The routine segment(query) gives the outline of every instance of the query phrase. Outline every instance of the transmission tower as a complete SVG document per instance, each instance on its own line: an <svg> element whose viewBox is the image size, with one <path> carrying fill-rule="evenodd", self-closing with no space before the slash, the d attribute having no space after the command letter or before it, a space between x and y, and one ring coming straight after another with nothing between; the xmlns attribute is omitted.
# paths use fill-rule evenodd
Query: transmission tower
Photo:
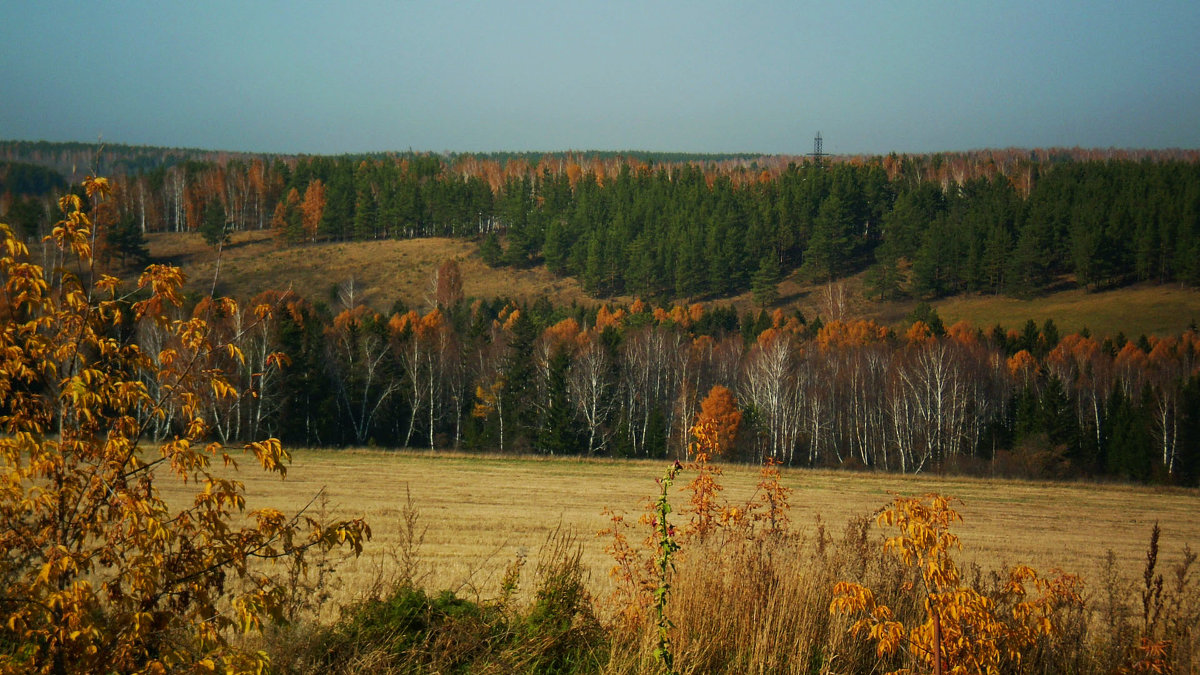
<svg viewBox="0 0 1200 675"><path fill-rule="evenodd" d="M812 157L813 157L818 165L823 165L823 158L829 156L823 152L823 141L820 132L818 132L814 138L813 152L807 154Z"/></svg>

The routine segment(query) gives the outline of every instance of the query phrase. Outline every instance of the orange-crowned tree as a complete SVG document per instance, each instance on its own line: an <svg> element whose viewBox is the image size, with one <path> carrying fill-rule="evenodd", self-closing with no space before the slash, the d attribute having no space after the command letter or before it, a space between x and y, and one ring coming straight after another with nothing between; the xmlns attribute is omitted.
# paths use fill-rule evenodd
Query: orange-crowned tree
<svg viewBox="0 0 1200 675"><path fill-rule="evenodd" d="M742 413L732 392L724 386L715 384L701 403L701 410L692 431L706 454L727 457L733 452L742 418ZM703 435L697 435L702 429Z"/></svg>

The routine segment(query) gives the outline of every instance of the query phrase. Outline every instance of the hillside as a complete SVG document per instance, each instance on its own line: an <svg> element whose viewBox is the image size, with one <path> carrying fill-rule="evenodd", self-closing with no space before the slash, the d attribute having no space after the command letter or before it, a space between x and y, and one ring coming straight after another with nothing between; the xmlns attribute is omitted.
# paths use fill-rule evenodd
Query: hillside
<svg viewBox="0 0 1200 675"><path fill-rule="evenodd" d="M1195 316L1193 297L1159 290L1200 285L1200 158L1194 153L1107 154L994 151L928 156L899 156L795 162L779 157L671 155L665 164L634 156L582 154L439 155L421 154L289 158L213 155L171 165L173 154L126 148L131 164L116 163L109 244L134 256L131 232L276 231L295 250L277 253L264 234L246 234L229 253L228 290L287 284L318 301L353 277L376 309L388 310L397 297L414 306L424 300L425 279L401 287L411 270L423 277L444 259L467 256L472 248L445 240L478 241L483 260L514 272L494 278L476 262L468 272L468 294L528 296L547 294L558 303L595 297L734 298L741 308L752 307L747 292L772 302L772 284L807 316L868 316L894 325L921 298L973 297L983 304L945 302L948 311L984 324L1022 325L1028 316L1053 317L1075 327L1132 334L1187 325ZM0 212L35 239L48 232L55 197L49 181L20 179L59 156L76 156L84 147L9 146L24 161L0 176ZM1138 283L1164 284L1129 299L1136 311L1122 311L1121 294L1056 296L1064 288L1127 289ZM830 311L820 285L786 283L790 279L835 279L847 289L842 310ZM194 276L205 277L202 251L185 242L164 257L195 257ZM861 298L868 277L872 297L904 298L896 304L872 305ZM994 294L1042 301L1001 303L1004 315L995 315ZM543 264L555 277L528 272ZM274 267L299 273L281 276Z"/></svg>
<svg viewBox="0 0 1200 675"><path fill-rule="evenodd" d="M380 312L389 311L398 299L411 308L424 304L433 271L445 260L456 260L463 272L463 294L467 297L490 297L505 295L519 301L530 301L545 295L553 304L592 303L574 279L557 279L543 267L527 270L491 269L475 253L475 245L462 239L438 238L321 243L279 249L268 231L237 232L222 254L217 294L245 298L267 289L288 289L314 301L329 301L336 286L353 278L360 300ZM154 233L148 236L152 260L181 266L188 275L187 292L206 294L211 290L216 251L197 234Z"/></svg>
<svg viewBox="0 0 1200 675"><path fill-rule="evenodd" d="M546 296L554 305L631 302L632 297L597 298L586 293L576 279L557 277L543 266L519 270L508 267L493 268L483 263L471 241L447 238L322 243L279 249L268 231L237 232L222 256L218 293L245 298L266 289L290 288L307 299L329 301L336 286L354 278L359 296L376 311L389 312L397 300L412 308L425 304L432 272L445 260L455 259L463 270L464 296L482 298L505 296L527 303ZM982 327L1001 326L1017 329L1029 318L1041 325L1052 318L1064 334L1087 327L1096 336L1179 333L1200 320L1200 290L1181 286L1142 284L1099 293L1072 288L1025 300L1002 296L963 294L932 303L948 326L963 319ZM197 234L153 233L149 237L152 259L182 266L188 275L188 291L206 295L211 288L216 254ZM844 291L844 316L869 319L899 328L917 303L913 300L878 302L865 297L862 273L839 281ZM798 282L794 274L780 283L778 306L788 311L799 309L810 321L814 316L830 317L829 292L824 285ZM757 308L749 292L714 301L718 304L732 304L741 313Z"/></svg>

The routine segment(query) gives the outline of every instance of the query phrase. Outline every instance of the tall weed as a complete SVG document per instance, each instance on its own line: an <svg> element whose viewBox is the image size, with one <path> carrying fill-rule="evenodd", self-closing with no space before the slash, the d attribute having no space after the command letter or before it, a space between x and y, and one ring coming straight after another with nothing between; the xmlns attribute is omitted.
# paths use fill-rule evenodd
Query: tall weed
<svg viewBox="0 0 1200 675"><path fill-rule="evenodd" d="M1153 530L1141 574L1128 577L1110 552L1090 583L1056 570L1044 575L1022 565L990 570L956 565L953 501L943 497L897 498L877 512L852 519L835 535L822 520L798 529L789 511L797 497L782 485L777 467L764 466L755 492L745 501L730 501L720 486L721 470L698 451L695 463L671 469L637 520L609 510L610 524L603 532L612 561L613 594L594 598L579 542L572 533L554 528L532 564L520 553L508 566L492 600L424 589L425 568L420 558L424 530L410 496L400 516L401 539L373 587L330 624L321 624L300 596L325 573L319 564L314 579L297 578L297 619L282 644L272 644L273 667L280 672L335 673L857 673L900 672L1083 673L1194 672L1199 661L1200 588L1195 555L1186 545L1175 559L1163 553L1161 532ZM678 471L694 473L680 495L671 485Z"/></svg>

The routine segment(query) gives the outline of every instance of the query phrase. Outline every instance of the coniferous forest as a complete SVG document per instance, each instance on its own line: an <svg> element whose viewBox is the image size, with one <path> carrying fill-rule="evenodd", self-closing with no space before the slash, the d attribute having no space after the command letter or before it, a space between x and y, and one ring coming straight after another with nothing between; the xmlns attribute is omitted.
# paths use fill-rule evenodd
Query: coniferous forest
<svg viewBox="0 0 1200 675"><path fill-rule="evenodd" d="M111 264L144 263L146 232L200 232L214 246L235 230L271 230L283 248L318 242L442 236L472 239L492 266L545 267L576 278L597 298L620 295L643 300L595 309L462 296L460 273L452 262L438 270L436 298L426 306L378 312L345 297L329 302L268 290L234 308L202 299L184 308L242 343L246 363L211 363L236 376L239 395L206 401L215 434L225 441L274 435L289 443L316 446L368 445L642 457L686 455L691 422L718 389L726 389L738 414L730 456L757 462L769 456L792 465L865 467L906 472L945 470L1032 476L1094 476L1195 484L1200 466L1200 337L1195 333L1134 339L1060 334L1052 321L1011 332L988 326L943 326L935 312L923 307L899 330L855 320L823 320L782 310L738 313L721 298L750 290L768 308L778 281L789 274L824 282L864 271L872 297L929 299L961 292L1031 296L1066 283L1097 290L1142 281L1196 285L1200 280L1200 157L1194 152L989 151L919 156L804 158L597 153L294 157L70 144L0 142L0 215L31 242L46 235L57 218L55 202L85 165L114 176L114 195L95 218ZM149 348L168 338L155 325L130 327L125 337ZM158 422L157 434L172 433L170 416Z"/></svg>
<svg viewBox="0 0 1200 675"><path fill-rule="evenodd" d="M28 233L41 232L55 216L48 195L66 183L56 169L96 166L121 181L116 207L124 230L274 229L283 243L447 236L475 239L490 263L517 267L544 264L557 274L578 277L595 296L630 295L658 299L712 298L760 287L795 271L807 278L825 280L870 268L872 289L882 298L905 294L927 298L962 292L1034 295L1068 276L1093 290L1136 281L1200 283L1200 157L1194 152L989 151L935 155L835 158L820 163L804 158L627 153L277 157L139 148L7 142L0 144L2 208Z"/></svg>

